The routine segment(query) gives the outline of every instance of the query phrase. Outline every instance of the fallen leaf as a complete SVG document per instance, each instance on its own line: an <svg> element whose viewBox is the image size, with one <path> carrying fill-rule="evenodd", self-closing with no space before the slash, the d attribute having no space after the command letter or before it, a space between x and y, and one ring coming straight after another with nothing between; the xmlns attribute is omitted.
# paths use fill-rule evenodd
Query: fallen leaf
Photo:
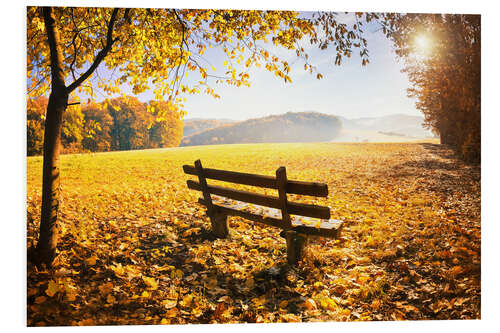
<svg viewBox="0 0 500 333"><path fill-rule="evenodd" d="M85 260L86 263L90 266L94 266L96 263L97 258L98 260L97 256L94 255L90 257Z"/></svg>
<svg viewBox="0 0 500 333"><path fill-rule="evenodd" d="M153 278L145 276L142 276L142 278L145 283L150 290L156 290L158 288L158 284L156 280Z"/></svg>
<svg viewBox="0 0 500 333"><path fill-rule="evenodd" d="M104 295L105 295L109 294L112 290L114 286L113 283L109 282L107 282L103 285L100 285L98 288L100 292Z"/></svg>
<svg viewBox="0 0 500 333"><path fill-rule="evenodd" d="M52 280L50 281L49 282L48 287L46 290L46 294L51 297L52 297L59 291L59 287L57 283Z"/></svg>
<svg viewBox="0 0 500 333"><path fill-rule="evenodd" d="M161 302L161 303L166 309L170 309L176 306L177 304L177 300L170 299L166 299Z"/></svg>
<svg viewBox="0 0 500 333"><path fill-rule="evenodd" d="M45 302L47 298L44 296L39 296L35 298L35 303L37 304L41 304Z"/></svg>
<svg viewBox="0 0 500 333"><path fill-rule="evenodd" d="M172 308L166 313L166 317L170 318L177 317L179 313L179 310L175 307L173 308Z"/></svg>
<svg viewBox="0 0 500 333"><path fill-rule="evenodd" d="M312 299L310 298L306 300L304 304L306 308L306 309L311 310L316 310L317 308L316 302Z"/></svg>

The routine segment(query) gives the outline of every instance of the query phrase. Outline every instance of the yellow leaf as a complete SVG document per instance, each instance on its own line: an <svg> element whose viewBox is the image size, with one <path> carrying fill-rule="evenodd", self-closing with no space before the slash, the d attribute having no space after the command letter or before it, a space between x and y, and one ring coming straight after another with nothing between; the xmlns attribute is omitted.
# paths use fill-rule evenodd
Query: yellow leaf
<svg viewBox="0 0 500 333"><path fill-rule="evenodd" d="M177 300L171 299L166 299L161 302L163 306L167 309L170 309L176 306L177 304Z"/></svg>
<svg viewBox="0 0 500 333"><path fill-rule="evenodd" d="M143 276L142 278L143 280L150 290L156 290L158 288L158 284L154 278Z"/></svg>
<svg viewBox="0 0 500 333"><path fill-rule="evenodd" d="M113 271L118 277L122 277L124 275L125 271L121 263L116 264L118 265L113 265L109 267L113 270Z"/></svg>
<svg viewBox="0 0 500 333"><path fill-rule="evenodd" d="M328 307L328 303L324 297L320 299L319 300L320 306L324 309L326 309Z"/></svg>
<svg viewBox="0 0 500 333"><path fill-rule="evenodd" d="M181 270L177 269L176 270L172 270L171 274L171 278L173 279L175 278L179 278L179 279L183 277L184 273Z"/></svg>
<svg viewBox="0 0 500 333"><path fill-rule="evenodd" d="M301 321L299 317L293 314L283 314L279 316L286 322L299 322Z"/></svg>
<svg viewBox="0 0 500 333"><path fill-rule="evenodd" d="M141 297L150 297L150 293L147 291L143 291L143 294L142 292Z"/></svg>
<svg viewBox="0 0 500 333"><path fill-rule="evenodd" d="M169 324L168 320L165 318L163 318L160 323L160 324L165 325L165 324Z"/></svg>
<svg viewBox="0 0 500 333"><path fill-rule="evenodd" d="M72 286L70 283L66 282L65 281L64 285L66 293L67 300L70 301L75 301L76 297L76 287Z"/></svg>
<svg viewBox="0 0 500 333"><path fill-rule="evenodd" d="M132 278L141 276L141 273L139 269L132 265L126 265L125 268L127 275L129 279Z"/></svg>
<svg viewBox="0 0 500 333"><path fill-rule="evenodd" d="M306 300L305 305L306 309L311 310L316 310L317 308L316 302L312 299L311 300L310 298Z"/></svg>
<svg viewBox="0 0 500 333"><path fill-rule="evenodd" d="M328 304L327 308L332 311L336 309L338 306L334 300L330 298L327 299Z"/></svg>
<svg viewBox="0 0 500 333"><path fill-rule="evenodd" d="M193 299L193 295L191 294L189 294L185 296L184 297L181 302L181 305L185 307L189 307L191 304Z"/></svg>
<svg viewBox="0 0 500 333"><path fill-rule="evenodd" d="M46 294L51 297L52 297L59 291L59 287L57 283L52 280L51 280L48 285L48 287L46 291Z"/></svg>

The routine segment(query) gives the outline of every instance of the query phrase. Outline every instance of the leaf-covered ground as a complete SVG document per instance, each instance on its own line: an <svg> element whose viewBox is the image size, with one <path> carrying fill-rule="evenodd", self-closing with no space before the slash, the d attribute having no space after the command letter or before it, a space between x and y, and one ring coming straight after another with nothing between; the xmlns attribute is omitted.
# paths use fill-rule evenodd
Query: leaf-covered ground
<svg viewBox="0 0 500 333"><path fill-rule="evenodd" d="M450 150L431 142L417 143L371 144L263 144L193 147L157 150L61 156L62 199L60 212L61 232L58 255L54 268L48 271L38 271L28 263L27 271L27 301L28 325L74 325L330 321L450 319L479 319L481 314L480 281L481 253L480 205L480 168L464 164L456 159ZM230 235L229 239L213 239L204 208L196 203L199 193L187 189L181 165L192 164L198 158L208 167L271 175L280 166L286 166L289 179L328 183L329 197L312 200L306 197L292 199L330 206L332 218L345 220L341 240L311 239L306 249L306 257L295 270L286 266L286 243L277 230L235 217L229 219ZM27 159L27 247L36 241L40 217L42 161L40 157Z"/></svg>

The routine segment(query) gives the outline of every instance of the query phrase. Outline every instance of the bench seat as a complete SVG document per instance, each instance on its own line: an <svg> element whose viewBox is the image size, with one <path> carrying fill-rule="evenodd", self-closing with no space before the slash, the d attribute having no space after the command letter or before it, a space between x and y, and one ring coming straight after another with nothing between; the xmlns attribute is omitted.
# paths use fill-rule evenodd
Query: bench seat
<svg viewBox="0 0 500 333"><path fill-rule="evenodd" d="M290 215L290 219L294 230L300 233L316 236L321 236L331 238L337 238L339 235L343 225L343 221L335 219L322 219L296 215ZM212 200L214 205L231 209L237 210L243 213L248 213L258 215L264 218L275 219L279 220L282 218L281 214L281 210L258 205L251 204L216 195L211 195Z"/></svg>
<svg viewBox="0 0 500 333"><path fill-rule="evenodd" d="M207 168L203 168L200 160L196 160L194 166L184 165L183 169L186 174L197 176L198 181L187 180L187 188L202 192L198 202L207 208L207 214L210 219L213 233L216 237L221 238L227 237L229 233L227 220L227 216L235 216L281 229L280 235L285 238L287 246L287 259L289 264L297 265L302 255L304 246L309 236L318 236L330 238L338 238L344 221L331 219L329 207L306 203L288 201L287 194L294 194L321 197L328 197L328 186L322 183L288 180L285 167L279 167L276 171L276 177ZM278 196L269 195L215 185L208 184L207 179L216 180L236 184L247 185L277 190Z"/></svg>

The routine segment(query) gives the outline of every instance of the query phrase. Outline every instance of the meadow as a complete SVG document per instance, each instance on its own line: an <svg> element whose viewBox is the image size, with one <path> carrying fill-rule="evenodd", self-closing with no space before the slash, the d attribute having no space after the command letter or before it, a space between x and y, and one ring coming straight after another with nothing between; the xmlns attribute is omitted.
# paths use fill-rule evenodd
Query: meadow
<svg viewBox="0 0 500 333"><path fill-rule="evenodd" d="M27 271L28 325L180 324L192 323L276 322L449 319L480 319L481 289L480 167L465 164L456 158L452 151L432 140L407 143L312 143L219 145L88 154L62 155L61 160L61 190L59 254L51 271L40 271L29 264ZM226 239L213 239L204 207L196 203L199 193L187 189L182 166L201 158L203 166L273 176L278 166L286 166L288 179L328 183L328 198L297 197L296 199L330 207L332 218L345 220L341 239L312 239L307 247L304 259L296 269L286 269L286 245L278 230L235 217L229 218L230 236ZM40 218L42 167L42 157L27 157L27 247L36 240Z"/></svg>

